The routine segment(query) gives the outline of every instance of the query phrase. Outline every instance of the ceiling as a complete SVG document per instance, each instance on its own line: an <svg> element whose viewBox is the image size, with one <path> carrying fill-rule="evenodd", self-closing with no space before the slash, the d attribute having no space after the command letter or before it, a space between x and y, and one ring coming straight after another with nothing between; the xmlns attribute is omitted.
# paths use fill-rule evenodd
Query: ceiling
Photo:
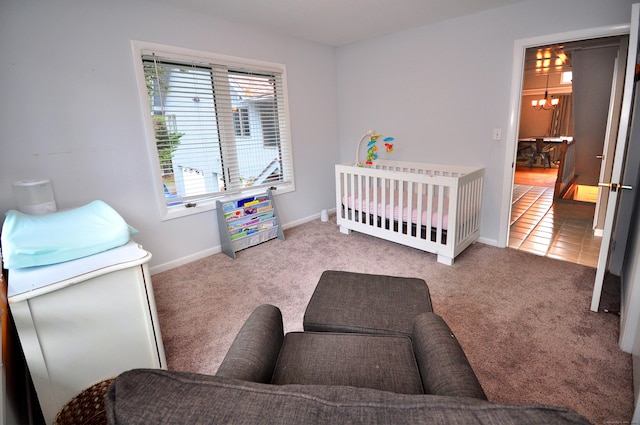
<svg viewBox="0 0 640 425"><path fill-rule="evenodd" d="M170 4L200 13L205 13L232 22L254 26L274 33L303 39L331 46L340 46L458 17L472 14L494 8L521 2L526 0L151 0L158 3Z"/></svg>

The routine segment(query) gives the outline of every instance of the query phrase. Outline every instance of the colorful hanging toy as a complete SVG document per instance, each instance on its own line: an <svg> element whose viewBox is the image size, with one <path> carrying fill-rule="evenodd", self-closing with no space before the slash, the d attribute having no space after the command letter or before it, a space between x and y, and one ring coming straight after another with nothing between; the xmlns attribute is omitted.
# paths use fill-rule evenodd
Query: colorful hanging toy
<svg viewBox="0 0 640 425"><path fill-rule="evenodd" d="M378 158L376 142L383 136L379 134L376 134L375 130L368 130L362 137L359 142L357 146L356 153L356 159L354 166L362 167L366 165L369 166L373 165L373 161ZM361 146L367 138L369 139L367 149L367 156L366 161L364 164L359 161L360 154L360 150ZM383 139L385 146L385 152L390 154L393 150L393 144L389 143L395 139L392 137L387 137Z"/></svg>
<svg viewBox="0 0 640 425"><path fill-rule="evenodd" d="M376 144L378 139L379 139L380 135L371 135L369 143L368 141L367 152L367 158L365 164L368 165L372 165L374 160L377 159L377 148Z"/></svg>
<svg viewBox="0 0 640 425"><path fill-rule="evenodd" d="M372 165L374 160L378 158L377 152L377 148L376 144L378 140L383 135L375 134L370 136L370 140L368 143L367 158L365 164L368 165ZM389 153L393 151L393 144L389 143L395 139L392 137L387 137L382 140L385 142L385 152Z"/></svg>
<svg viewBox="0 0 640 425"><path fill-rule="evenodd" d="M389 143L385 143L386 152L389 153L393 151L393 144ZM392 137L388 137L383 140L386 142L394 140Z"/></svg>

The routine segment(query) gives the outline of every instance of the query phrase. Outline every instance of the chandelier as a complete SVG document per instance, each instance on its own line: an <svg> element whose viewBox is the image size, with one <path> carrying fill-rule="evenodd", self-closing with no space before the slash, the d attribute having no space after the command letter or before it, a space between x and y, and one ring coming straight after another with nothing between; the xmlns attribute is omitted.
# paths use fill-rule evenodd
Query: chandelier
<svg viewBox="0 0 640 425"><path fill-rule="evenodd" d="M558 106L559 102L559 98L555 98L548 95L549 73L547 73L547 78L545 90L544 98L537 100L532 100L531 104L534 109L539 110L549 110L554 109Z"/></svg>

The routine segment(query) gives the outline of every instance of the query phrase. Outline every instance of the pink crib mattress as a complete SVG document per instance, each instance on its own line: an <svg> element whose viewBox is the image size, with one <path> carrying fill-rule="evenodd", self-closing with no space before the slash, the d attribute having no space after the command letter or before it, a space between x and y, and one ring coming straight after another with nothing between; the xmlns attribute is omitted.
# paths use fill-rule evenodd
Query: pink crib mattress
<svg viewBox="0 0 640 425"><path fill-rule="evenodd" d="M380 192L377 198L377 211L375 207L374 197L372 193L369 197L369 214L373 214L376 210L381 217L381 213L384 209L384 218L396 221L400 221L399 203L397 192L393 204L393 215L391 215L391 206L388 198L386 205L383 205ZM427 202L427 196L423 196L422 203L421 220L422 226L430 222L432 227L438 227L438 198L434 196L432 204L432 209L431 220L428 219ZM367 199L364 193L362 198L358 200L358 195L344 195L342 201L344 205L348 205L348 208L367 213ZM413 194L411 214L411 223L416 225L419 212L417 208L418 200L417 194ZM442 229L448 230L448 199L445 198L443 204ZM402 205L402 221L407 223L409 215L408 203L405 195Z"/></svg>

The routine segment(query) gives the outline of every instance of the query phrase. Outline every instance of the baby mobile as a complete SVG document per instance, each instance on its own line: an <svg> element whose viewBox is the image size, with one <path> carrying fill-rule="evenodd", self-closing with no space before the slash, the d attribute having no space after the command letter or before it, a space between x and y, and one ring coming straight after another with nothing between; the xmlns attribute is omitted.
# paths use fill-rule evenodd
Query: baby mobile
<svg viewBox="0 0 640 425"><path fill-rule="evenodd" d="M373 161L378 158L377 149L378 151L377 144L378 140L383 136L378 134L373 130L369 130L362 138L359 143L356 155L356 166L363 166L359 161L359 154L360 146L364 140L368 137L369 139L367 146L367 157L364 165L373 165ZM391 142L395 139L392 137L387 137L383 139L386 153L391 153L393 150L393 145Z"/></svg>

